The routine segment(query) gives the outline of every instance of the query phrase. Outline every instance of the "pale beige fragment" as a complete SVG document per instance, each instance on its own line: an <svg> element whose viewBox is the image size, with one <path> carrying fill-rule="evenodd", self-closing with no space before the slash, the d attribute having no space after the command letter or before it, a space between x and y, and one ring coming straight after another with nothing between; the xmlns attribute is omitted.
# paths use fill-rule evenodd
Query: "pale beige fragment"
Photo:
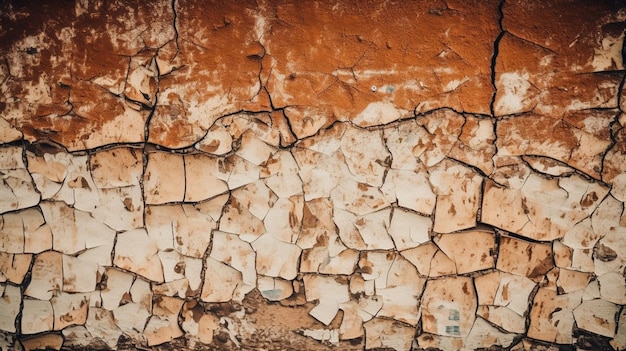
<svg viewBox="0 0 626 351"><path fill-rule="evenodd" d="M573 269L586 272L593 272L595 268L594 260L592 256L593 252L593 248L602 235L594 229L593 223L592 219L585 219L577 224L565 234L562 240L562 243L571 249L571 266L567 266ZM557 244L553 246L557 249ZM597 208L599 212L601 207ZM602 230L602 228L597 229Z"/></svg>
<svg viewBox="0 0 626 351"><path fill-rule="evenodd" d="M133 302L140 304L144 308L149 311L152 309L152 301L153 293L151 289L150 283L140 278L136 278L130 290L131 297Z"/></svg>
<svg viewBox="0 0 626 351"><path fill-rule="evenodd" d="M61 187L55 192L51 198L56 201L62 201L78 210L88 212L92 211L101 204L96 186L93 180L89 167L89 161L88 156L77 156L69 154L62 156L64 154L57 154L55 157L64 164L65 168L64 176Z"/></svg>
<svg viewBox="0 0 626 351"><path fill-rule="evenodd" d="M278 239L286 242L295 243L300 232L302 222L304 198L302 195L296 195L289 198L280 198L274 203L273 207L269 210L264 219L264 225L267 233Z"/></svg>
<svg viewBox="0 0 626 351"><path fill-rule="evenodd" d="M393 208L391 219L388 229L388 232L392 239L397 250L401 251L411 248L416 247L430 239L430 232L432 228L432 222L431 218L414 213L401 208Z"/></svg>
<svg viewBox="0 0 626 351"><path fill-rule="evenodd" d="M210 257L220 261L238 270L242 275L243 283L252 287L256 287L257 274L255 262L257 258L252 246L247 242L240 239L238 235L225 233L220 231L214 231L211 250Z"/></svg>
<svg viewBox="0 0 626 351"><path fill-rule="evenodd" d="M437 250L432 257L430 264L430 270L428 276L433 277L437 277L456 274L457 269L455 261L441 250Z"/></svg>
<svg viewBox="0 0 626 351"><path fill-rule="evenodd" d="M217 158L199 154L193 155L184 155L185 187L184 201L189 202L197 202L211 198L228 191L228 187L225 181L217 177L219 167L219 163Z"/></svg>
<svg viewBox="0 0 626 351"><path fill-rule="evenodd" d="M296 150L309 150L329 156L333 155L341 146L341 142L343 135L348 127L348 123L337 123L330 128L321 130L314 136L310 138L307 138L298 143ZM295 158L299 161L297 157Z"/></svg>
<svg viewBox="0 0 626 351"><path fill-rule="evenodd" d="M158 254L159 259L163 267L164 281L168 283L180 280L182 279L188 282L184 285L188 290L188 294L199 290L201 283L202 259L185 256L173 250L167 250L163 251L159 251ZM186 293L182 293L181 297L186 297Z"/></svg>
<svg viewBox="0 0 626 351"><path fill-rule="evenodd" d="M21 333L26 334L33 334L41 332L50 331L53 329L54 319L54 313L50 301L35 300L29 299L23 299L23 305L21 321Z"/></svg>
<svg viewBox="0 0 626 351"><path fill-rule="evenodd" d="M23 136L22 132L21 132L14 127L4 118L0 118L0 144L8 143L14 141L21 139Z"/></svg>
<svg viewBox="0 0 626 351"><path fill-rule="evenodd" d="M475 320L475 313L477 305L477 299L472 278L455 276L428 281L422 298L422 327L425 332L443 336L464 337L468 337Z"/></svg>
<svg viewBox="0 0 626 351"><path fill-rule="evenodd" d="M529 298L536 285L531 279L514 274L502 273L500 281L494 299L493 305L498 306L506 307L517 313L518 315L523 316L528 312L528 307Z"/></svg>
<svg viewBox="0 0 626 351"><path fill-rule="evenodd" d="M152 283L152 288L155 294L160 295L174 297L186 297L190 293L189 282L188 278L182 278L168 282L158 284Z"/></svg>
<svg viewBox="0 0 626 351"><path fill-rule="evenodd" d="M522 188L529 177L533 173L531 168L524 162L521 157L509 156L505 156L496 154L493 158L495 164L495 168L489 178L494 181L494 184L500 185L509 188L518 190Z"/></svg>
<svg viewBox="0 0 626 351"><path fill-rule="evenodd" d="M101 189L120 188L134 185L138 185L141 179L143 170L142 159L143 157L141 149L129 148L114 148L97 152L90 157L89 161L92 178L97 187Z"/></svg>
<svg viewBox="0 0 626 351"><path fill-rule="evenodd" d="M148 319L151 315L150 311L136 302L130 302L118 307L112 311L116 325L126 334L131 336L135 339L141 340L144 338L143 334L144 328Z"/></svg>
<svg viewBox="0 0 626 351"><path fill-rule="evenodd" d="M553 243L553 251L555 266L561 268L565 268L572 267L573 263L573 249L566 245L560 240L555 240Z"/></svg>
<svg viewBox="0 0 626 351"><path fill-rule="evenodd" d="M546 179L531 173L520 189L498 187L492 182L487 182L484 193L483 204L482 221L501 228L530 238L534 240L551 240L563 237L574 225L592 214L609 189L597 183L590 182L578 175L556 179Z"/></svg>
<svg viewBox="0 0 626 351"><path fill-rule="evenodd" d="M366 249L366 245L357 228L356 229L357 216L350 212L336 208L333 212L332 222L336 225L341 242L349 248L357 250L362 250ZM379 227L384 226L384 222L379 224ZM364 219L361 223L365 224Z"/></svg>
<svg viewBox="0 0 626 351"><path fill-rule="evenodd" d="M186 333L186 337L190 337L192 339L196 339L200 342L206 344L213 344L214 332L219 329L219 319L214 315L210 313L205 313L203 307L195 301L193 300L186 302L183 306L183 311L182 315L183 317L182 328Z"/></svg>
<svg viewBox="0 0 626 351"><path fill-rule="evenodd" d="M434 192L437 196L434 218L434 226L433 231L441 233L448 233L476 226L477 214L480 204L482 180L481 176L473 170L460 164L448 160L444 160L435 167L429 170L430 175L429 177Z"/></svg>
<svg viewBox="0 0 626 351"><path fill-rule="evenodd" d="M339 342L339 330L335 329L304 329L297 332L307 337L314 339L323 343L336 344Z"/></svg>
<svg viewBox="0 0 626 351"><path fill-rule="evenodd" d="M16 333L15 322L20 310L21 301L22 299L20 287L7 284L0 284L0 292L2 292L0 299L0 330L6 331L12 333Z"/></svg>
<svg viewBox="0 0 626 351"><path fill-rule="evenodd" d="M478 168L485 174L491 174L494 167L493 159L496 149L494 142L496 138L494 131L494 119L481 117L464 114L465 121L461 129L461 133L458 138L458 140L450 152L449 157Z"/></svg>
<svg viewBox="0 0 626 351"><path fill-rule="evenodd" d="M45 221L41 211L36 208L32 208L20 212L24 226L24 252L33 253L39 253L51 249L53 245L51 228Z"/></svg>
<svg viewBox="0 0 626 351"><path fill-rule="evenodd" d="M502 277L504 273L498 270L495 270L475 277L474 281L479 305L493 305L495 300L496 294L498 290Z"/></svg>
<svg viewBox="0 0 626 351"><path fill-rule="evenodd" d="M266 162L260 174L266 185L280 198L286 198L303 193L303 185L300 177L298 164L292 154L286 150L278 150Z"/></svg>
<svg viewBox="0 0 626 351"><path fill-rule="evenodd" d="M361 310L359 306L355 301L351 300L351 301L344 303L340 304L339 307L343 312L343 316L339 330L339 340L348 340L358 338L364 336L364 330L363 325L364 319L360 316Z"/></svg>
<svg viewBox="0 0 626 351"><path fill-rule="evenodd" d="M41 156L36 155L31 152L27 152L28 168L35 183L37 189L41 194L43 199L52 199L59 193L68 174L72 160L72 156L64 152L53 153L55 154L45 153Z"/></svg>
<svg viewBox="0 0 626 351"><path fill-rule="evenodd" d="M330 274L351 274L354 270L355 265L358 259L358 251L347 248L339 237L333 218L332 202L328 199L315 199L304 203L303 207L302 222L302 228L298 237L296 244L303 249L299 272Z"/></svg>
<svg viewBox="0 0 626 351"><path fill-rule="evenodd" d="M220 219L219 230L226 232L240 235L241 239L248 242L252 242L266 232L263 221L248 210L248 208L233 196L229 200L225 206L222 218Z"/></svg>
<svg viewBox="0 0 626 351"><path fill-rule="evenodd" d="M171 205L149 206L146 210L146 228L150 237L156 242L159 249L162 250L174 249L178 252L184 255L197 258L202 258L209 244L211 231L217 226L216 222L211 215L203 212L201 207L188 204Z"/></svg>
<svg viewBox="0 0 626 351"><path fill-rule="evenodd" d="M0 149L0 171L2 183L0 186L0 213L30 207L36 205L40 200L40 194L36 191L33 180L24 163L22 157L22 149L18 147L5 147Z"/></svg>
<svg viewBox="0 0 626 351"><path fill-rule="evenodd" d="M236 153L239 156L249 162L258 166L267 161L276 150L258 138L253 131L249 130L241 135L240 146Z"/></svg>
<svg viewBox="0 0 626 351"><path fill-rule="evenodd" d="M616 321L616 317L621 307L605 300L599 299L592 300L583 301L582 304L575 308L573 312L577 327L591 332L600 335L612 338L615 337L615 331L617 326Z"/></svg>
<svg viewBox="0 0 626 351"><path fill-rule="evenodd" d="M449 155L452 149L458 141L459 134L461 133L461 128L465 122L465 118L461 115L450 109L441 109L433 112L423 117L416 120L417 125L421 127L419 131L421 137L418 144L413 147L413 154L418 157L427 167L431 167L442 161L445 157Z"/></svg>
<svg viewBox="0 0 626 351"><path fill-rule="evenodd" d="M310 274L306 274L303 278L306 298L307 302L318 301L318 304L308 313L319 321L327 325L334 319L339 310L339 305L350 300L349 290L347 281L338 279L334 277Z"/></svg>
<svg viewBox="0 0 626 351"><path fill-rule="evenodd" d="M503 332L490 324L482 318L477 318L468 336L463 338L459 338L447 336L424 334L418 336L417 341L420 347L427 348L434 348L442 350L478 350L487 349L492 346L505 348L511 345L516 337L516 334Z"/></svg>
<svg viewBox="0 0 626 351"><path fill-rule="evenodd" d="M342 136L340 150L344 154L350 177L355 181L373 186L380 187L383 182L383 177L390 161L391 156L383 143L381 131L375 131L363 129L357 129L349 124Z"/></svg>
<svg viewBox="0 0 626 351"><path fill-rule="evenodd" d="M617 350L621 350L626 348L626 309L622 309L617 319L617 326L615 336L612 340L608 342Z"/></svg>
<svg viewBox="0 0 626 351"><path fill-rule="evenodd" d="M159 282L163 282L164 278L162 265L157 254L158 249L155 241L151 239L145 229L137 229L118 234L115 249L115 256L113 262L116 266L125 269L143 276L152 281Z"/></svg>
<svg viewBox="0 0 626 351"><path fill-rule="evenodd" d="M304 249L309 249L318 246L325 246L335 238L337 237L337 231L333 219L333 205L329 198L321 198L304 202L303 209L301 231L297 241L297 245Z"/></svg>
<svg viewBox="0 0 626 351"><path fill-rule="evenodd" d="M558 295L556 291L544 288L540 288L535 296L530 315L530 323L527 335L532 338L549 342L553 342L563 344L571 344L573 341L573 329L575 321L572 311L581 303L582 292Z"/></svg>
<svg viewBox="0 0 626 351"><path fill-rule="evenodd" d="M614 272L609 272L598 277L598 282L600 286L600 293L602 298L613 303L622 305L626 303L626 279L622 273Z"/></svg>
<svg viewBox="0 0 626 351"><path fill-rule="evenodd" d="M618 229L620 227L624 227L626 226L623 222L624 210L624 203L609 195L605 197L591 216L591 225L593 229L592 231L596 231L600 232L595 235L598 239L602 233ZM592 246L596 243L594 240Z"/></svg>
<svg viewBox="0 0 626 351"><path fill-rule="evenodd" d="M526 330L526 320L525 316L521 316L509 308L508 307L487 305L478 305L477 315L507 331L513 333L523 334Z"/></svg>
<svg viewBox="0 0 626 351"><path fill-rule="evenodd" d="M506 236L502 236L500 242L498 259L496 267L503 271L525 276L534 279L540 279L553 267L552 248L550 244L534 243L511 237Z"/></svg>
<svg viewBox="0 0 626 351"><path fill-rule="evenodd" d="M404 324L391 320L379 318L375 318L363 324L364 325L366 338L365 343L365 349L367 350L379 348L390 348L399 351L410 351L415 331L415 329Z"/></svg>
<svg viewBox="0 0 626 351"><path fill-rule="evenodd" d="M0 216L0 251L8 253L24 253L24 244L25 240L24 231L24 224L21 215L21 211L16 213L7 213Z"/></svg>
<svg viewBox="0 0 626 351"><path fill-rule="evenodd" d="M89 292L94 291L96 286L97 281L98 265L95 263L71 256L63 255L63 291L72 293Z"/></svg>
<svg viewBox="0 0 626 351"><path fill-rule="evenodd" d="M250 244L256 253L256 269L258 274L273 277L279 277L287 280L291 280L295 278L298 272L298 263L302 250L299 246L279 240L266 233Z"/></svg>
<svg viewBox="0 0 626 351"><path fill-rule="evenodd" d="M357 217L353 225L358 231L360 238L363 242L364 246L352 246L351 248L362 250L377 250L375 249L386 250L394 248L394 243L391 237L388 233L388 229L390 226L391 208L385 208L385 209Z"/></svg>
<svg viewBox="0 0 626 351"><path fill-rule="evenodd" d="M431 276L431 270L434 256L439 252L440 252L436 245L430 241L429 241L421 245L420 246L402 251L401 254L410 262L415 266L420 274L424 276ZM456 269L452 261L448 259L450 264L446 268L451 269L453 273Z"/></svg>
<svg viewBox="0 0 626 351"><path fill-rule="evenodd" d="M253 182L259 180L262 167L253 163L249 162L236 154L234 154L219 160L219 172L216 177L227 182L228 188L232 190Z"/></svg>
<svg viewBox="0 0 626 351"><path fill-rule="evenodd" d="M257 280L257 289L261 292L262 296L271 301L279 301L285 299L289 297L293 294L293 284L289 281L278 278L269 277L263 276L259 276Z"/></svg>
<svg viewBox="0 0 626 351"><path fill-rule="evenodd" d="M387 201L391 203L396 202L400 206L417 212L426 215L431 215L435 209L436 201L436 196L429 181L429 176L426 170L402 170L390 169L388 172L381 190L385 196Z"/></svg>
<svg viewBox="0 0 626 351"><path fill-rule="evenodd" d="M384 129L384 135L385 143L392 156L391 170L401 170L414 171L422 164L413 151L415 147L422 142L422 138L426 138L426 130L417 125L414 120L410 120L394 124Z"/></svg>
<svg viewBox="0 0 626 351"><path fill-rule="evenodd" d="M292 152L294 157L298 164L300 170L299 175L302 181L302 187L306 201L308 201L320 198L325 198L329 197L335 188L342 182L349 172L343 154L337 153L333 155L327 155L323 153L312 150L296 147Z"/></svg>
<svg viewBox="0 0 626 351"><path fill-rule="evenodd" d="M366 284L367 285L371 285L365 289L364 295L360 296L357 302L355 302L358 308L357 312L359 316L364 322L368 321L377 316L377 315L382 308L383 304L382 298L374 293L374 284ZM340 304L340 308L346 304ZM373 283L373 281L368 282Z"/></svg>
<svg viewBox="0 0 626 351"><path fill-rule="evenodd" d="M30 264L32 260L32 254L11 254L0 252L0 282L8 281L17 284L21 284L30 267Z"/></svg>
<svg viewBox="0 0 626 351"><path fill-rule="evenodd" d="M337 274L348 275L354 272L354 268L359 257L359 251L346 248L336 236L334 240L328 243L329 246L321 246L303 250L302 253L299 271L305 273Z"/></svg>
<svg viewBox="0 0 626 351"><path fill-rule="evenodd" d="M88 312L89 298L89 294L75 294L63 293L54 297L50 300L54 314L54 330L61 330L68 326L75 325L84 325L86 321Z"/></svg>
<svg viewBox="0 0 626 351"><path fill-rule="evenodd" d="M375 288L376 294L382 297L382 307L376 315L380 317L388 317L412 325L417 325L419 318L419 297L421 296L426 280L419 276L416 268L409 262L401 256L396 254L387 274L385 282L375 282Z"/></svg>
<svg viewBox="0 0 626 351"><path fill-rule="evenodd" d="M107 268L105 272L105 281L106 283L100 294L101 295L102 307L108 310L113 310L122 304L129 294L130 288L134 279L133 275L129 273L123 272L114 268Z"/></svg>
<svg viewBox="0 0 626 351"><path fill-rule="evenodd" d="M122 296L118 306L112 310L115 323L125 334L129 335L135 339L140 340L144 339L143 333L146 323L152 312L152 292L150 288L150 284L140 279L136 279L129 290Z"/></svg>
<svg viewBox="0 0 626 351"><path fill-rule="evenodd" d="M182 155L173 154L162 152L152 152L148 154L148 159L143 182L144 182L145 200L146 204L161 204L171 202L183 201L185 194L185 170L184 159Z"/></svg>
<svg viewBox="0 0 626 351"><path fill-rule="evenodd" d="M118 341L123 332L119 329L115 323L112 312L98 307L89 307L87 320L85 324L87 331L91 334L92 340L97 339L104 343L109 348L113 349L117 348Z"/></svg>
<svg viewBox="0 0 626 351"><path fill-rule="evenodd" d="M200 291L201 286L202 282L201 275L203 268L203 260L199 258L195 258L184 256L183 259L185 265L183 273L189 282L189 295L194 295Z"/></svg>
<svg viewBox="0 0 626 351"><path fill-rule="evenodd" d="M105 256L100 258L97 263L103 266L111 265L110 258L110 253L113 248L113 244L115 239L115 230L95 219L89 213L75 209L60 201L45 201L40 204L45 220L50 226L52 232L53 244L54 250L70 255L75 254L86 249L98 248L102 248L109 253L108 257Z"/></svg>
<svg viewBox="0 0 626 351"><path fill-rule="evenodd" d="M494 267L494 261L493 254L495 250L495 236L493 232L488 230L471 230L460 233L448 234L444 234L434 240L436 244L447 257L454 261L456 268L456 274L462 274L492 268Z"/></svg>
<svg viewBox="0 0 626 351"><path fill-rule="evenodd" d="M201 296L202 301L209 302L226 302L234 299L243 298L240 295L240 286L243 285L242 276L241 272L211 257L207 257L205 263L206 271Z"/></svg>
<svg viewBox="0 0 626 351"><path fill-rule="evenodd" d="M343 182L341 186L334 190L330 195L336 209L340 209L348 211L358 216L362 216L382 209L389 206L390 202L385 197L379 188L371 186L348 179Z"/></svg>
<svg viewBox="0 0 626 351"><path fill-rule="evenodd" d="M529 298L536 285L532 280L523 276L498 271L494 271L475 278L475 284L479 303L477 315L509 332L518 333L524 333L526 329L525 324L528 310Z"/></svg>
<svg viewBox="0 0 626 351"><path fill-rule="evenodd" d="M583 293L583 300L588 300L597 299L601 298L600 289L599 283L597 279L591 281L585 289Z"/></svg>
<svg viewBox="0 0 626 351"><path fill-rule="evenodd" d="M220 125L216 123L208 130L205 137L196 143L195 148L204 152L215 155L224 155L228 153L232 150L233 139L227 127Z"/></svg>
<svg viewBox="0 0 626 351"><path fill-rule="evenodd" d="M546 351L559 351L559 345L546 345L545 342L538 341L528 338L524 338L521 342L514 346L511 350L514 351L533 351L537 350Z"/></svg>
<svg viewBox="0 0 626 351"><path fill-rule="evenodd" d="M593 255L595 268L594 270L595 274L599 276L609 272L623 272L626 267L626 246L624 238L626 237L626 227L622 227L616 226L602 233L605 235L597 242L593 250Z"/></svg>
<svg viewBox="0 0 626 351"><path fill-rule="evenodd" d="M141 53L132 57L130 61L129 68L126 78L124 94L127 100L134 102L138 111L143 106L153 107L156 102L156 94L158 85L158 81L157 77L159 73L156 63L151 54L145 53Z"/></svg>
<svg viewBox="0 0 626 351"><path fill-rule="evenodd" d="M97 220L118 231L129 230L139 228L143 226L143 197L141 187L138 184L119 188L103 189L98 189L98 195L101 202L90 213Z"/></svg>
<svg viewBox="0 0 626 351"><path fill-rule="evenodd" d="M46 251L36 256L31 272L31 279L24 293L25 295L42 300L48 300L60 292L63 287L63 255L54 251Z"/></svg>
<svg viewBox="0 0 626 351"><path fill-rule="evenodd" d="M155 298L155 303L153 309L153 314L145 327L144 334L147 339L148 346L152 346L171 341L176 338L183 336L183 332L178 325L178 316L184 302L184 300L177 298L161 296Z"/></svg>
<svg viewBox="0 0 626 351"><path fill-rule="evenodd" d="M593 275L589 273L572 270L561 268L559 272L558 278L556 282L558 288L560 292L568 293L580 290L584 290L586 288L593 278Z"/></svg>

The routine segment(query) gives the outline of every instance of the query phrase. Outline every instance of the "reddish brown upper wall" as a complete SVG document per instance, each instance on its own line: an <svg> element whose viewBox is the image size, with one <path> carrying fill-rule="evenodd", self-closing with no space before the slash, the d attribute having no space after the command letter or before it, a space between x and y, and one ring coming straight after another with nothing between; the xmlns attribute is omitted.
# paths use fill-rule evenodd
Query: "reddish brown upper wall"
<svg viewBox="0 0 626 351"><path fill-rule="evenodd" d="M67 2L15 4L6 5L1 34L5 99L1 106L4 117L31 141L49 138L71 149L93 148L107 143L144 141L144 125L155 101L159 101L150 125L150 141L173 148L187 146L197 141L220 116L240 110L260 111L286 107L295 132L299 137L310 135L335 120L354 120L362 126L372 122L357 116L368 107L375 113L392 109L392 120L411 115L414 109L425 111L445 106L464 111L487 114L493 93L491 70L494 42L500 33L498 2L470 1L386 3L373 2L234 2L178 1L173 9L170 1L109 3L69 6ZM136 78L145 82L132 83L132 75L136 69L146 70ZM374 85L381 89L371 92Z"/></svg>
<svg viewBox="0 0 626 351"><path fill-rule="evenodd" d="M75 6L65 2L7 2L0 21L2 97L0 107L3 118L30 142L50 140L73 150L90 149L113 143L149 142L171 148L189 147L203 138L218 118L240 111L285 110L272 120L290 130L290 141L308 136L338 120L349 121L361 126L385 123L443 107L474 114L503 116L527 113L545 130L571 113L597 108L618 109L618 89L623 77L621 55L626 7L617 1L559 1L541 2L509 1L435 1L401 2L324 1L232 2L184 0L147 2L98 2L78 1ZM526 138L545 138L530 131ZM598 178L600 169L585 171Z"/></svg>

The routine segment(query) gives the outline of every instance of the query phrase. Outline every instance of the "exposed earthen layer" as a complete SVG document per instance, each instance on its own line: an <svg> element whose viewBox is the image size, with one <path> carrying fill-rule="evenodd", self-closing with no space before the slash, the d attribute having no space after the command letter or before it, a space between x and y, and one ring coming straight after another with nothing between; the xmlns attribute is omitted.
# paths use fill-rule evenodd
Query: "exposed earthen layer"
<svg viewBox="0 0 626 351"><path fill-rule="evenodd" d="M77 0L73 2L2 2L0 17L0 349L246 349L447 350L626 349L626 110L624 55L625 3L616 1L575 2L562 0L548 2L459 0L382 3L375 1L198 1L106 2Z"/></svg>

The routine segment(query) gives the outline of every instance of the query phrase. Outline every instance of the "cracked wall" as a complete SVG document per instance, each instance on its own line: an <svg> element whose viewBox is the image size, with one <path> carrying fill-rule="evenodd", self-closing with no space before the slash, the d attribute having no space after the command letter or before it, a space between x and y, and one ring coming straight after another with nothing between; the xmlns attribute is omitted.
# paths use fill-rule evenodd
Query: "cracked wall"
<svg viewBox="0 0 626 351"><path fill-rule="evenodd" d="M626 158L624 40L626 5L620 1L422 1L401 3L304 1L196 1L112 2L77 0L73 2L0 2L0 331L0 350L77 349L314 350L336 349L453 350L626 350Z"/></svg>

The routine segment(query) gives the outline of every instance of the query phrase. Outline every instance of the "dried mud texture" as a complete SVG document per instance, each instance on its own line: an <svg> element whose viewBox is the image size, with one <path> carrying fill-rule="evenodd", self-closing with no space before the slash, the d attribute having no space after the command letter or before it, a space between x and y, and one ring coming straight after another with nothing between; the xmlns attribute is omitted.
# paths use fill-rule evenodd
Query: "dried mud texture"
<svg viewBox="0 0 626 351"><path fill-rule="evenodd" d="M393 3L372 1L72 1L42 2L2 0L0 6L0 350L334 350L626 350L626 105L624 55L626 4L622 1L422 1Z"/></svg>

